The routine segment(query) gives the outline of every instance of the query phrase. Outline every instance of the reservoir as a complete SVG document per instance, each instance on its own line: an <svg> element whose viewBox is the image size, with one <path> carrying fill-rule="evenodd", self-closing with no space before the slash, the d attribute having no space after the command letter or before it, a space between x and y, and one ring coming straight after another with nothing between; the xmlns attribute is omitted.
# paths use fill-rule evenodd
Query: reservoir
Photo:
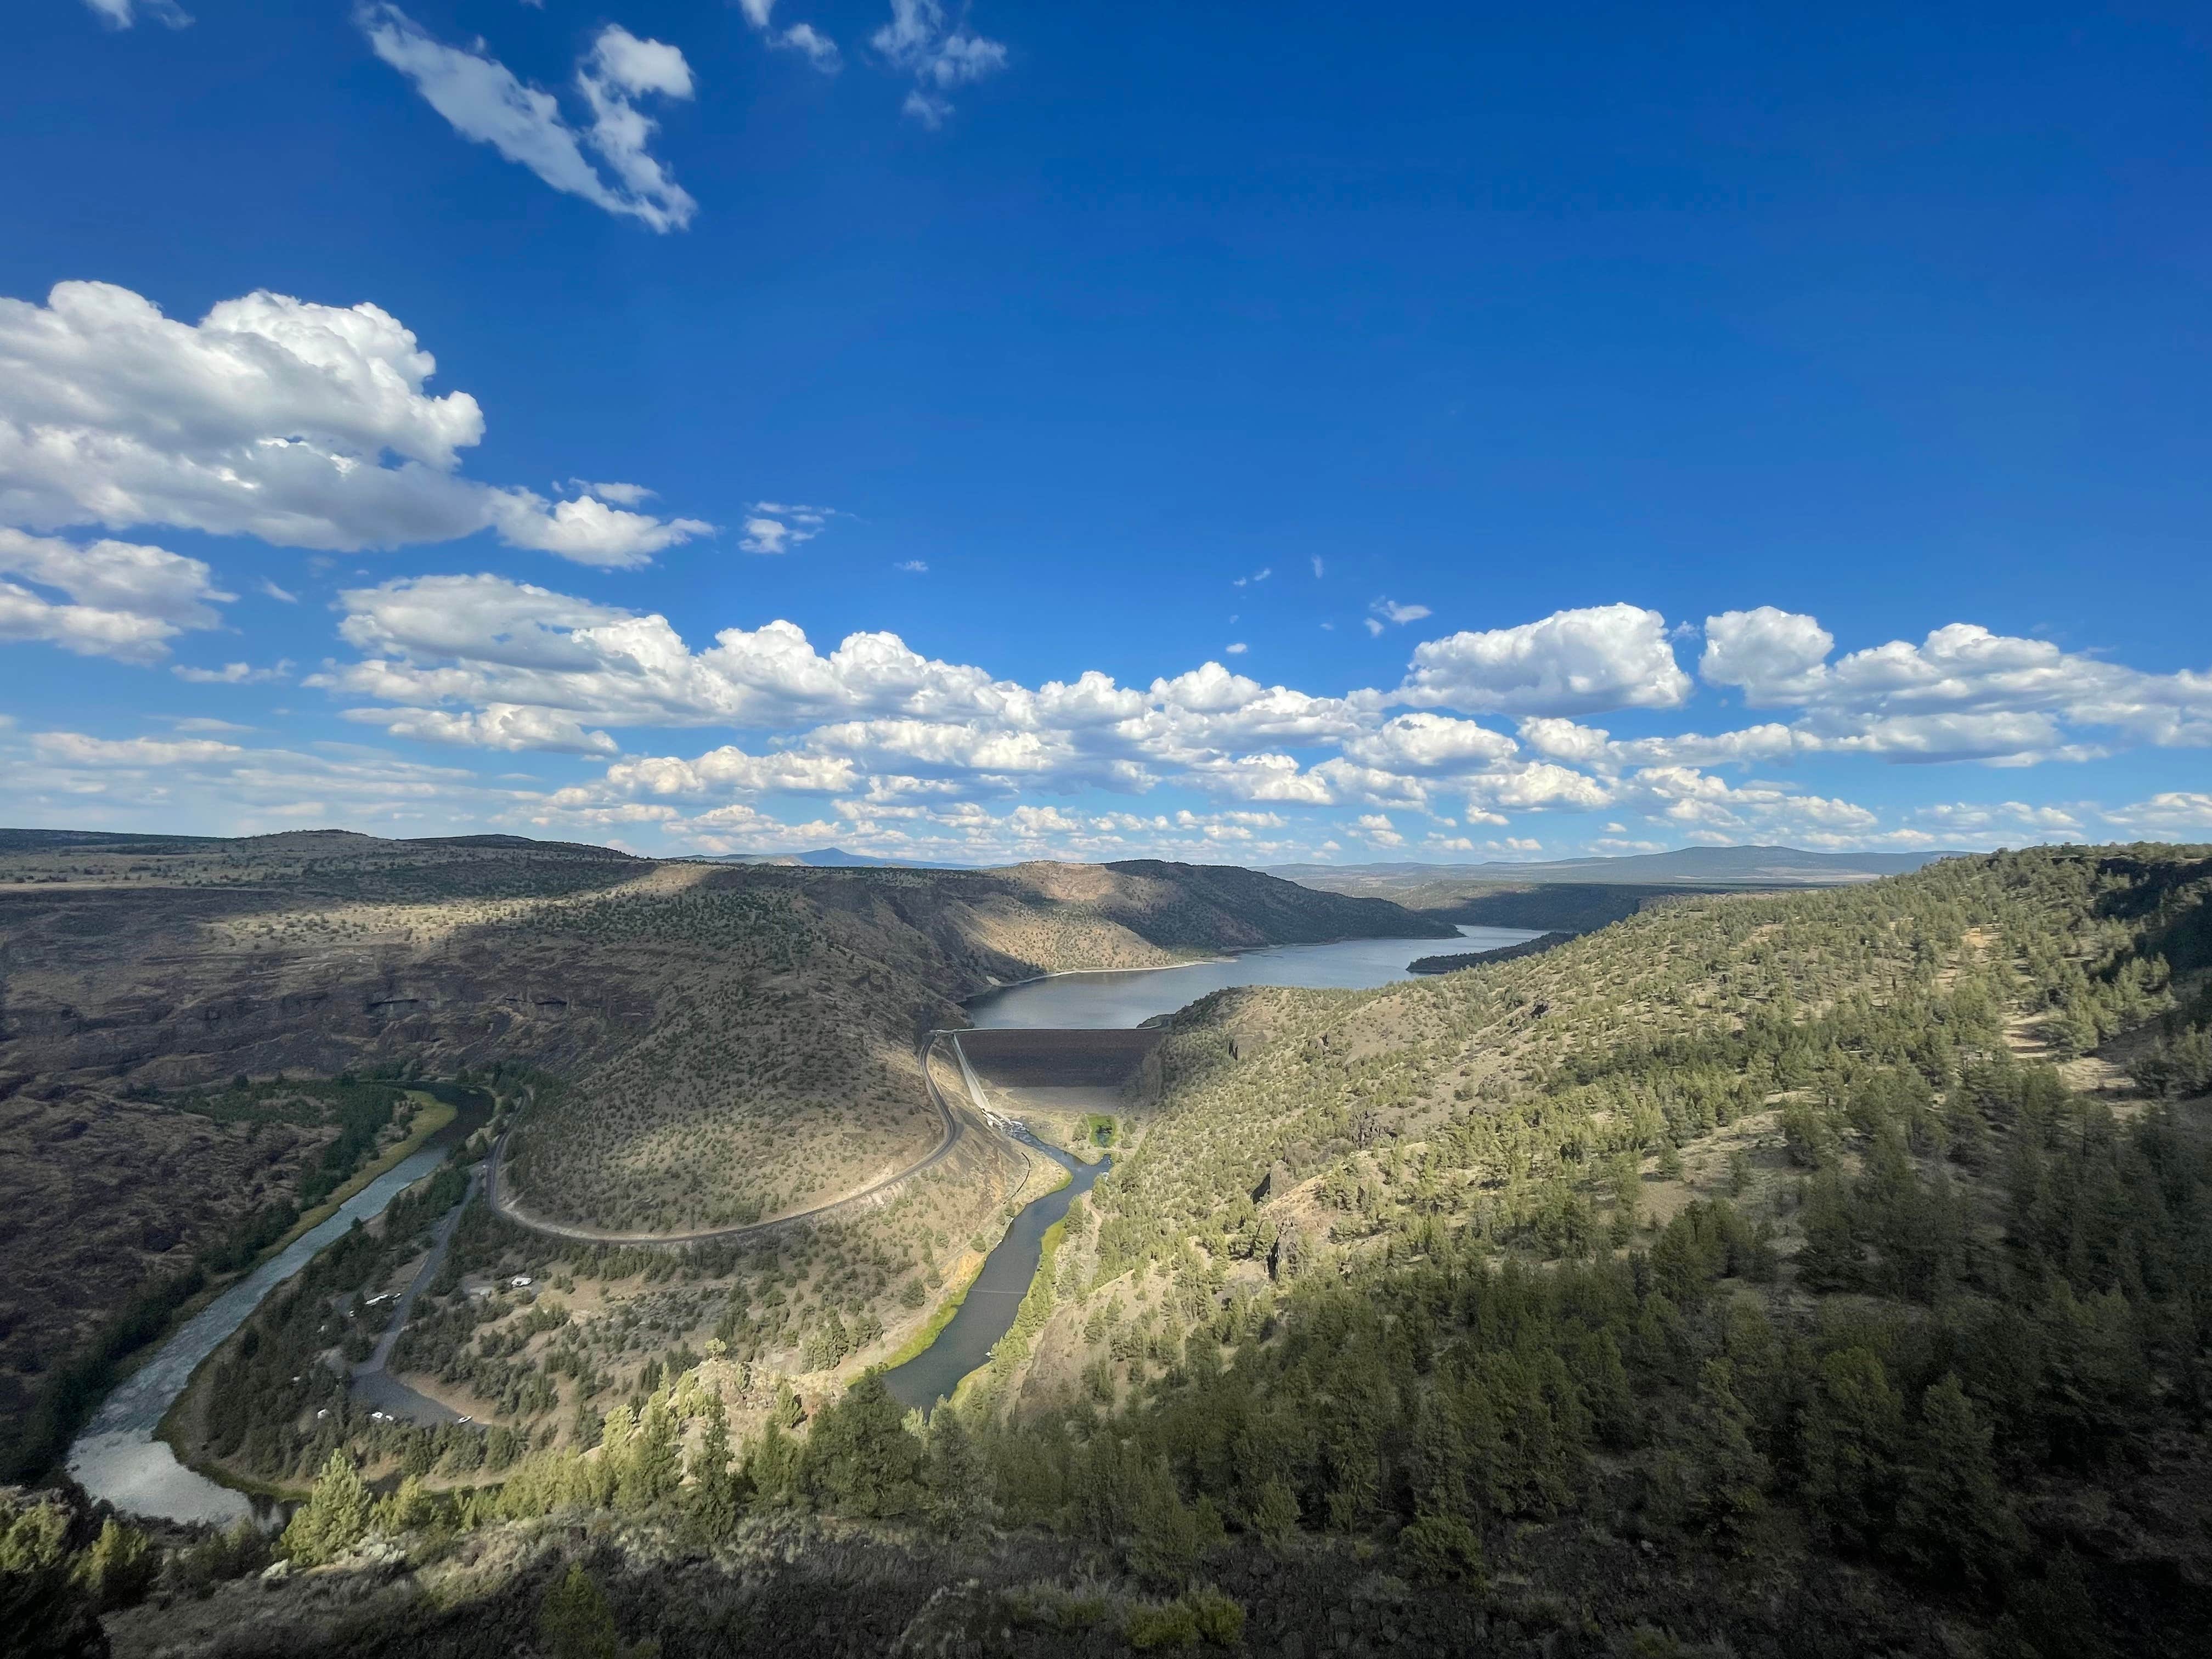
<svg viewBox="0 0 2212 1659"><path fill-rule="evenodd" d="M1425 956L1504 947L1540 936L1535 931L1461 926L1462 940L1373 939L1267 948L1175 968L1055 975L1004 988L970 1000L966 1011L978 1029L1132 1029L1224 988L1262 985L1322 989L1367 989L1410 977L1408 963ZM963 1304L927 1350L883 1376L893 1396L903 1405L927 1409L988 1360L992 1349L1011 1328L1041 1262L1042 1236L1110 1166L1110 1159L1086 1165L1019 1130L1018 1139L1071 1171L1072 1182L1028 1204L990 1254Z"/></svg>
<svg viewBox="0 0 2212 1659"><path fill-rule="evenodd" d="M1459 925L1460 939L1363 939L1325 944L1274 946L1173 968L1054 975L986 993L969 1001L966 1011L975 1025L986 1028L1128 1028L1177 1010L1220 988L1258 985L1320 989L1366 989L1411 977L1407 964L1424 957L1502 948L1541 936L1538 931Z"/></svg>

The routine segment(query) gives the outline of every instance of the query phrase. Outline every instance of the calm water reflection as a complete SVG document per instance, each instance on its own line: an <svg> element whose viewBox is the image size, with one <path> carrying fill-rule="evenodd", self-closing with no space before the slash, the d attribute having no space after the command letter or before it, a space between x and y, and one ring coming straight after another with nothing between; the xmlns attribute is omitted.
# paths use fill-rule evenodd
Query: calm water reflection
<svg viewBox="0 0 2212 1659"><path fill-rule="evenodd" d="M1127 1028L1176 1010L1219 988L1252 985L1354 989L1370 988L1408 977L1407 964L1422 957L1503 947L1540 936L1536 931L1461 925L1462 939L1359 939L1321 945L1278 946L1242 953L1233 957L1171 969L1060 975L990 992L969 1002L966 1011L976 1026L989 1028Z"/></svg>

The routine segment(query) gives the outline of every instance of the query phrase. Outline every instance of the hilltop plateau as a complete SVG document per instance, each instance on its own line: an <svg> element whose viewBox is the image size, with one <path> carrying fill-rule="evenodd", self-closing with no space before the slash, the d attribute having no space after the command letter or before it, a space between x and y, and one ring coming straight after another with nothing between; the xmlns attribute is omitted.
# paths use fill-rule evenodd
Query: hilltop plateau
<svg viewBox="0 0 2212 1659"><path fill-rule="evenodd" d="M1307 864L1276 866L1268 872L1328 892L1388 898L1417 912L1454 922L1578 933L1594 930L1657 904L1694 894L1783 890L1861 883L1913 871L1955 854L1819 854L1784 847L1685 847L1664 853L1551 861L1494 862L1463 865L1411 861L1328 866Z"/></svg>

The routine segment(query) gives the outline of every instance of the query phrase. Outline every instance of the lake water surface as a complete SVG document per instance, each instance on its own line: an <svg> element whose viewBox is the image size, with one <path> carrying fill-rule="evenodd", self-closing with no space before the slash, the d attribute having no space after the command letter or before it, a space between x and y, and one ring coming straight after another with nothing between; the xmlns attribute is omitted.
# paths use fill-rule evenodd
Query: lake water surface
<svg viewBox="0 0 2212 1659"><path fill-rule="evenodd" d="M1017 984L971 999L966 1011L976 1026L988 1028L1130 1028L1224 988L1255 985L1346 989L1371 988L1408 977L1408 963L1424 957L1504 947L1540 936L1538 931L1460 925L1460 939L1370 939L1270 947L1170 969L1056 975Z"/></svg>

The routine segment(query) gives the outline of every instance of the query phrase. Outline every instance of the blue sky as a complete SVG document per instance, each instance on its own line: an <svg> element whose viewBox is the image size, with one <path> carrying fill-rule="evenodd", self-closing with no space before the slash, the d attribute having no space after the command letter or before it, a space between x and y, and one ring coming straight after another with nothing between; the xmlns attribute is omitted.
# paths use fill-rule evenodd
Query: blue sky
<svg viewBox="0 0 2212 1659"><path fill-rule="evenodd" d="M860 0L635 3L21 0L0 20L13 90L0 111L0 781L9 823L236 833L331 824L400 835L501 829L673 852L847 848L960 861L1155 854L1229 860L1547 857L1707 841L1892 848L2212 835L2206 293L2209 24L2184 7L1872 9L1826 18L1759 7L1043 8Z"/></svg>

